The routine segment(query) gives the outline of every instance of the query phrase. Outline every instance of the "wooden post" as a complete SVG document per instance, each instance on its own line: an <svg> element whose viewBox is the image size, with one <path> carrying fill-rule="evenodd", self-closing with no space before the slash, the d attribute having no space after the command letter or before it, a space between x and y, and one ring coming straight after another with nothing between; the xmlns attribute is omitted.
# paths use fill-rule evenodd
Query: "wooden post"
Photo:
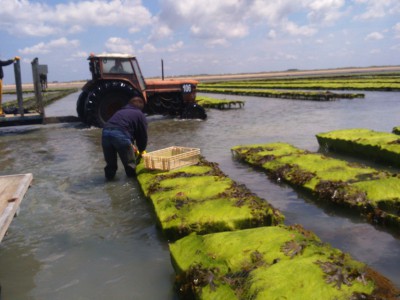
<svg viewBox="0 0 400 300"><path fill-rule="evenodd" d="M32 70L33 80L35 95L40 114L44 117L43 118L45 117L44 107L43 103L41 86L40 84L40 80L38 66L38 58L36 58L31 62L32 66Z"/></svg>
<svg viewBox="0 0 400 300"><path fill-rule="evenodd" d="M21 76L20 60L18 58L14 64L14 71L16 88L18 104L18 111L21 116L24 116L23 99L22 87Z"/></svg>

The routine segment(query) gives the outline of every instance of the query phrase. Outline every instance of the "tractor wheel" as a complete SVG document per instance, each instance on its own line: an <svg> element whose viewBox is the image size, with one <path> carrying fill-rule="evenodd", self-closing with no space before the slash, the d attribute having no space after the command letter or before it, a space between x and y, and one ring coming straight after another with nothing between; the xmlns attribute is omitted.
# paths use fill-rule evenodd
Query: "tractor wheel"
<svg viewBox="0 0 400 300"><path fill-rule="evenodd" d="M88 94L87 100L85 103L84 113L86 122L89 125L96 126L102 128L109 118L118 110L125 105L134 94L135 89L130 85L120 81L101 82L90 92Z"/></svg>
<svg viewBox="0 0 400 300"><path fill-rule="evenodd" d="M201 119L203 120L207 118L207 115L204 108L201 106L195 103L188 103L185 108L181 116L182 118L187 119Z"/></svg>
<svg viewBox="0 0 400 300"><path fill-rule="evenodd" d="M85 121L85 104L88 94L86 91L82 91L79 97L78 96L77 104L77 108L76 108L78 116L82 121Z"/></svg>

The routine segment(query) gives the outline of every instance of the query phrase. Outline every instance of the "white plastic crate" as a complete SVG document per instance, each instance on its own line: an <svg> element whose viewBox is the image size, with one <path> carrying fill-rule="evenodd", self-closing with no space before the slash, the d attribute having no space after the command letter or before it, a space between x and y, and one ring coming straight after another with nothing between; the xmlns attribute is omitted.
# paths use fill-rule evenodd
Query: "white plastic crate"
<svg viewBox="0 0 400 300"><path fill-rule="evenodd" d="M173 146L167 148L150 152L143 155L144 162L146 169L156 169L165 171L179 168L185 166L193 165L198 163L200 154L200 149L196 148L181 147L177 146Z"/></svg>

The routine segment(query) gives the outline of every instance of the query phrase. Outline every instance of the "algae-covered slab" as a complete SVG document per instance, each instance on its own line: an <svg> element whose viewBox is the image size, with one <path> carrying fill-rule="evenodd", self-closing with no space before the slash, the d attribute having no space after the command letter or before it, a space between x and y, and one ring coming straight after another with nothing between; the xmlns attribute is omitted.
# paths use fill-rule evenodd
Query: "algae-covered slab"
<svg viewBox="0 0 400 300"><path fill-rule="evenodd" d="M215 163L210 163L202 158L199 164L170 171L147 170L141 163L137 168L138 180L145 194L152 202L156 215L157 221L163 232L169 239L173 240L194 232L203 234L207 233L225 231L268 225L275 225L283 222L283 215L264 200L251 193L244 185L239 185L224 174Z"/></svg>
<svg viewBox="0 0 400 300"><path fill-rule="evenodd" d="M243 88L229 87L218 87L214 84L202 84L197 87L197 91L201 92L210 93L218 93L236 95L254 96L261 97L277 98L288 99L309 100L314 101L331 101L342 98L350 99L359 98L363 98L366 96L363 94L357 93L335 93L327 91L326 92L314 91L298 91L280 90L276 90L260 88L255 87L251 88L241 87Z"/></svg>
<svg viewBox="0 0 400 300"><path fill-rule="evenodd" d="M223 109L240 108L244 105L244 101L238 100L233 100L219 99L211 97L201 96L197 96L196 98L196 102L200 105L206 108L214 108L222 110Z"/></svg>
<svg viewBox="0 0 400 300"><path fill-rule="evenodd" d="M261 167L268 172L271 178L280 181L284 181L308 191L315 195L317 199L332 202L347 207L354 208L371 222L400 228L400 175L380 171L373 168L328 157L318 153L312 153L297 148L289 144L283 143L270 143L270 144L238 146L232 148L233 153L238 157L253 165Z"/></svg>
<svg viewBox="0 0 400 300"><path fill-rule="evenodd" d="M391 164L394 166L400 167L400 138L397 134L385 132L379 132L367 129L358 128L354 129L350 129L338 130L325 133L321 133L316 135L318 141L321 147L331 150L345 153L359 157L361 157Z"/></svg>
<svg viewBox="0 0 400 300"><path fill-rule="evenodd" d="M313 234L298 226L286 227L282 225L203 235L192 234L170 244L170 249L173 266L177 274L176 285L182 299L254 299L319 299L395 299L396 289L388 280L375 272L362 263L354 260L348 255L322 242Z"/></svg>
<svg viewBox="0 0 400 300"><path fill-rule="evenodd" d="M393 126L392 133L393 133L397 135L400 135L400 126L395 126L394 128Z"/></svg>

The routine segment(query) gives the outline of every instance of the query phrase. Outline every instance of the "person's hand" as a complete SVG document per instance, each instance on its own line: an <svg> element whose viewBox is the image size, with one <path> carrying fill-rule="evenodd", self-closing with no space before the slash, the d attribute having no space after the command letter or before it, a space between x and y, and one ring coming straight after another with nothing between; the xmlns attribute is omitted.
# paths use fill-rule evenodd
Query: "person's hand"
<svg viewBox="0 0 400 300"><path fill-rule="evenodd" d="M14 61L20 60L20 57L19 56L15 56L14 59Z"/></svg>
<svg viewBox="0 0 400 300"><path fill-rule="evenodd" d="M138 155L136 157L136 164L139 164L140 163L142 159L142 155L147 153L146 150L144 150L141 152L138 151Z"/></svg>

